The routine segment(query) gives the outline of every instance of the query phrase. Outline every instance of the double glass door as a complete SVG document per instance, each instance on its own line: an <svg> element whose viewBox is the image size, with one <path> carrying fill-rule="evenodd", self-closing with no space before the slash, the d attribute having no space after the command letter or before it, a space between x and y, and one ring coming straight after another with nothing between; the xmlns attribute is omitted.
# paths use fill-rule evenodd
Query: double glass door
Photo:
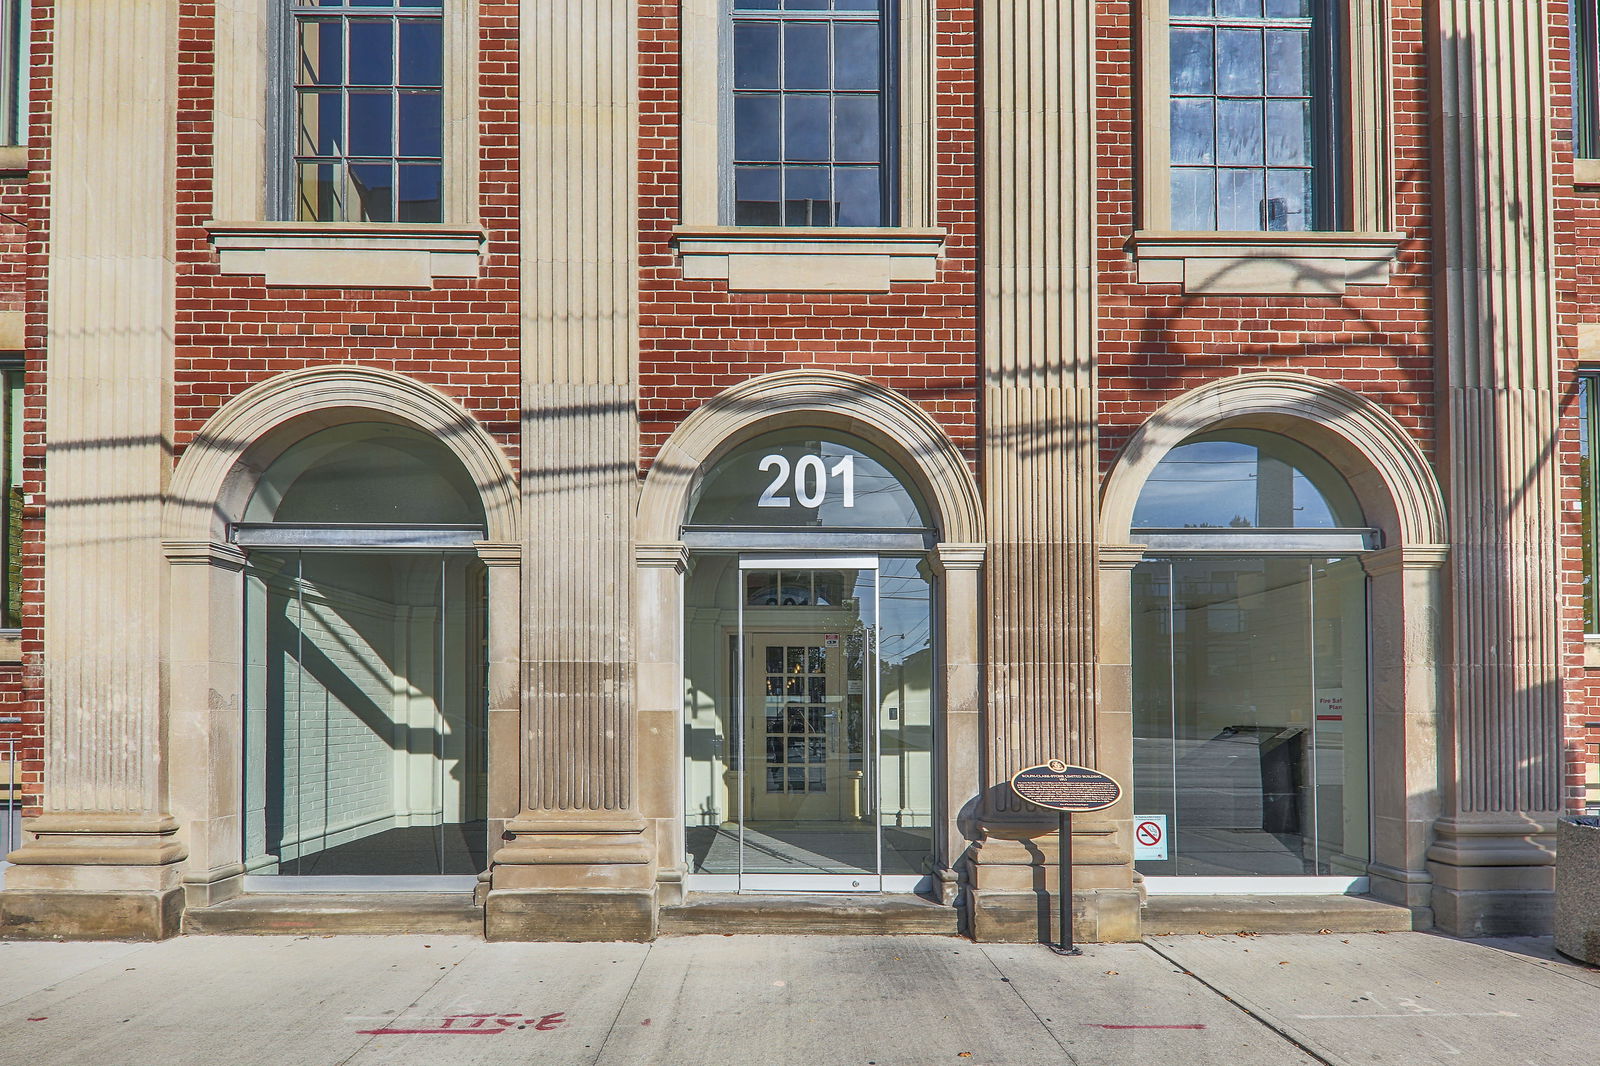
<svg viewBox="0 0 1600 1066"><path fill-rule="evenodd" d="M482 564L465 552L251 551L246 572L244 860L250 878L272 877L271 889L337 887L344 878L360 878L362 887L378 886L374 878L431 878L430 888L471 888L485 864L486 820L484 599Z"/></svg>
<svg viewBox="0 0 1600 1066"><path fill-rule="evenodd" d="M690 577L689 696L686 756L686 839L689 867L700 887L787 891L914 890L929 871L932 851L932 695L931 584L920 559L867 556L745 556L698 557Z"/></svg>

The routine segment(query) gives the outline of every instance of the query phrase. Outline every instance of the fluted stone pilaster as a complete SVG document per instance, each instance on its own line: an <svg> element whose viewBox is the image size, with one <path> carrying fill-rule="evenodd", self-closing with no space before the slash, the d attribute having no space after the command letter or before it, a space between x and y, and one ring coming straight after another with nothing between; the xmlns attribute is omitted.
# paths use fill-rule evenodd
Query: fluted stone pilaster
<svg viewBox="0 0 1600 1066"><path fill-rule="evenodd" d="M529 1L521 7L523 422L521 466L524 523L522 652L524 663L521 812L506 824L507 846L497 854L486 925L490 938L641 938L654 933L654 867L637 796L632 527L636 490L637 421L634 391L637 339L635 4L625 0L560 4Z"/></svg>
<svg viewBox="0 0 1600 1066"><path fill-rule="evenodd" d="M1094 355L1094 10L1093 0L989 0L983 6L983 189L985 316L984 492L991 543L987 564L988 604L989 719L986 785L1001 785L1015 769L1053 757L1094 764L1095 649L1096 405ZM991 809L1016 810L1018 806L1005 790L990 788Z"/></svg>
<svg viewBox="0 0 1600 1066"><path fill-rule="evenodd" d="M1549 837L1560 802L1559 565L1557 538L1559 491L1555 454L1557 350L1551 241L1547 5L1543 0L1520 3L1438 0L1435 12L1438 231L1440 363L1445 474L1451 522L1450 591L1454 774L1430 859L1435 860L1435 909L1443 926L1470 935L1540 926L1548 886Z"/></svg>

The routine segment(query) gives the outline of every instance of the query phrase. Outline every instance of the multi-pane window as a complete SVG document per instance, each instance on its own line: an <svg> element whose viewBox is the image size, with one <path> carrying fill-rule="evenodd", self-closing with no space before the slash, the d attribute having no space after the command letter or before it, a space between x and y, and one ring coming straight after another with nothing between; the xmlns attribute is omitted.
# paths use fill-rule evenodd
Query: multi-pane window
<svg viewBox="0 0 1600 1066"><path fill-rule="evenodd" d="M23 483L22 470L23 448L23 371L21 366L0 366L0 490L5 510L3 530L0 535L6 571L6 582L3 614L0 618L0 628L15 629L21 626Z"/></svg>
<svg viewBox="0 0 1600 1066"><path fill-rule="evenodd" d="M732 223L755 226L876 226L893 224L893 92L889 90L892 46L890 0L731 0L733 57L731 165Z"/></svg>
<svg viewBox="0 0 1600 1066"><path fill-rule="evenodd" d="M26 144L30 25L28 0L0 0L0 144L14 146Z"/></svg>
<svg viewBox="0 0 1600 1066"><path fill-rule="evenodd" d="M1580 374L1578 378L1580 465L1580 515L1582 534L1582 576L1584 628L1586 633L1600 633L1600 600L1596 571L1600 558L1597 548L1600 544L1600 488L1597 484L1594 453L1600 426L1600 374Z"/></svg>
<svg viewBox="0 0 1600 1066"><path fill-rule="evenodd" d="M1571 10L1574 138L1574 153L1577 158L1588 159L1600 158L1600 0L1574 0Z"/></svg>
<svg viewBox="0 0 1600 1066"><path fill-rule="evenodd" d="M1326 0L1169 0L1170 46L1170 134L1171 220L1175 230L1265 231L1334 229L1332 155L1337 102L1328 73L1332 67L1337 19Z"/></svg>
<svg viewBox="0 0 1600 1066"><path fill-rule="evenodd" d="M442 0L291 0L294 121L291 183L296 218L319 221L432 222L442 221L443 93Z"/></svg>

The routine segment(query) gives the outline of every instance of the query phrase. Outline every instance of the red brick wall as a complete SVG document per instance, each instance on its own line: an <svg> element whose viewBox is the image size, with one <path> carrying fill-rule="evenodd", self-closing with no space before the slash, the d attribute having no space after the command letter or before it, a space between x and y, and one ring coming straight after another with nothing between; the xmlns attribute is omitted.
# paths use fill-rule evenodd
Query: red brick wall
<svg viewBox="0 0 1600 1066"><path fill-rule="evenodd" d="M23 547L22 664L0 667L0 716L22 718L22 724L0 726L0 737L17 737L23 752L21 764L25 816L36 816L43 785L43 730L42 677L40 668L43 595L44 453L46 254L49 228L50 130L55 0L32 0L32 56L30 65L29 174L24 190L7 190L6 203L0 209L28 223L20 257L9 242L0 269L6 292L16 291L21 300L6 306L25 310L25 366L23 487L25 495ZM13 230L9 228L3 231L10 242ZM20 200L12 209L12 196Z"/></svg>
<svg viewBox="0 0 1600 1066"><path fill-rule="evenodd" d="M1562 414L1558 444L1562 490L1561 533L1563 592L1560 606L1565 727L1564 791L1568 808L1577 809L1583 802L1584 776L1589 755L1586 742L1587 725L1600 711L1600 671L1585 670L1582 604L1582 531L1578 406L1575 379L1581 364L1577 348L1578 324L1600 321L1600 201L1600 187L1579 188L1573 185L1573 161L1569 6L1565 0L1554 0L1550 6L1551 99L1554 134L1550 148L1553 165L1552 204L1556 236L1555 253Z"/></svg>
<svg viewBox="0 0 1600 1066"><path fill-rule="evenodd" d="M222 276L202 224L211 217L214 2L210 0L184 0L180 9L180 70L177 335L176 340L175 439L179 454L215 409L250 385L288 370L330 363L356 363L394 370L441 389L479 418L516 463L520 410L519 301L516 130L517 3L487 0L480 4L480 180L476 198L488 239L480 279L443 279L427 291L267 288L258 277Z"/></svg>
<svg viewBox="0 0 1600 1066"><path fill-rule="evenodd" d="M1261 370L1290 370L1328 378L1378 401L1406 427L1426 451L1434 446L1434 413L1431 341L1430 161L1426 149L1428 98L1422 2L1398 0L1391 4L1395 143L1396 228L1407 235L1387 287L1353 287L1342 297L1232 297L1183 295L1179 285L1141 285L1126 243L1134 228L1139 183L1134 168L1136 105L1132 88L1136 44L1131 6L1124 0L1099 4L1098 70L1101 87L1099 113L1100 337L1102 461L1109 467L1119 448L1154 410L1180 393L1217 378Z"/></svg>
<svg viewBox="0 0 1600 1066"><path fill-rule="evenodd" d="M742 380L780 370L811 366L863 375L896 390L925 407L973 460L977 428L977 307L975 181L975 38L971 0L943 0L937 11L937 223L947 231L946 252L933 283L899 283L887 294L730 293L724 281L685 280L668 241L679 216L678 70L679 62L677 5L654 0L640 4L641 363L639 388L643 467L647 465L678 423L706 400Z"/></svg>

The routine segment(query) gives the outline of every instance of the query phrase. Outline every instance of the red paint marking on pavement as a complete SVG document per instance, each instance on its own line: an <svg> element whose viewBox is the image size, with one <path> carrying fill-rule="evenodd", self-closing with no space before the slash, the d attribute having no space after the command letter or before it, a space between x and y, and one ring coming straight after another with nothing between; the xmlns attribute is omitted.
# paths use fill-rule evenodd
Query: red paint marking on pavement
<svg viewBox="0 0 1600 1066"><path fill-rule="evenodd" d="M1109 1030L1203 1030L1207 1028L1204 1024L1141 1025L1130 1025L1099 1023L1084 1023L1096 1027Z"/></svg>
<svg viewBox="0 0 1600 1066"><path fill-rule="evenodd" d="M506 1031L505 1029L471 1028L384 1028L369 1030L357 1030L358 1035L496 1035Z"/></svg>
<svg viewBox="0 0 1600 1066"><path fill-rule="evenodd" d="M42 1016L38 1017L31 1017L26 1020L30 1022L35 1022L47 1020L48 1016Z"/></svg>

